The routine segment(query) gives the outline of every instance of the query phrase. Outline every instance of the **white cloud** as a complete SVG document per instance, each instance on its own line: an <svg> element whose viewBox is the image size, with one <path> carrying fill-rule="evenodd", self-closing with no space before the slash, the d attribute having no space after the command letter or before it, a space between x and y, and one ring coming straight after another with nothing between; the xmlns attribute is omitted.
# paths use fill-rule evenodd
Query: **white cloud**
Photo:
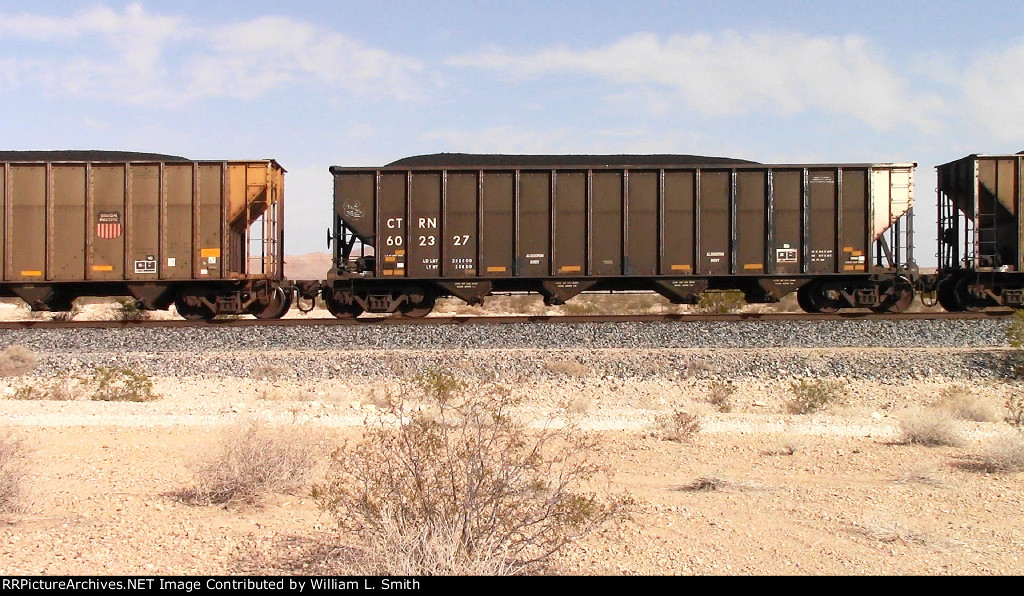
<svg viewBox="0 0 1024 596"><path fill-rule="evenodd" d="M1016 141L1024 144L1024 108L1022 104L1024 93L1024 43L1001 51L983 55L966 70L962 80L968 118L1001 141Z"/></svg>
<svg viewBox="0 0 1024 596"><path fill-rule="evenodd" d="M249 99L290 85L321 84L345 94L367 94L405 99L417 96L416 75L422 67L417 60L376 49L337 33L321 30L310 23L285 17L262 17L211 28L200 27L187 18L150 14L134 3L120 13L106 8L87 9L67 17L0 14L0 42L17 41L19 55L28 47L39 48L32 58L0 55L0 91L16 86L38 86L54 94L160 105L175 105L205 97L229 96Z"/></svg>
<svg viewBox="0 0 1024 596"><path fill-rule="evenodd" d="M900 75L869 47L869 41L857 36L835 37L810 37L800 34L779 35L724 33L717 35L675 35L663 40L655 34L633 34L601 48L582 50L566 48L552 49L526 55L511 55L494 49L475 56L464 56L448 61L454 65L507 71L522 77L537 77L553 73L578 72L594 76L626 88L641 87L655 109L664 110L664 101L680 102L705 115L718 116L767 110L788 114L812 109L856 117L878 130L890 130L906 124L931 133L940 127L936 118L946 107L939 96L914 94Z"/></svg>

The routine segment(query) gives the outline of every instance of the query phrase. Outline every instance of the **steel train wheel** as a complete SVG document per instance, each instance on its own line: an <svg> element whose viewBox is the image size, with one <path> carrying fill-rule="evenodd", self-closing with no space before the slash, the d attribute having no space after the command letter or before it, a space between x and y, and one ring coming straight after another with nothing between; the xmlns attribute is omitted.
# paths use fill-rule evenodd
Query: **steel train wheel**
<svg viewBox="0 0 1024 596"><path fill-rule="evenodd" d="M828 300L821 291L823 283L813 281L801 286L798 290L797 295L798 303L805 312L829 314L838 312L839 308L830 304Z"/></svg>
<svg viewBox="0 0 1024 596"><path fill-rule="evenodd" d="M940 282L937 287L936 294L938 302L943 309L949 312L961 312L964 310L957 298L955 284L953 280L948 279Z"/></svg>
<svg viewBox="0 0 1024 596"><path fill-rule="evenodd" d="M285 291L282 287L277 287L273 293L273 295L268 304L250 313L258 319L266 320L271 319L278 319L285 315L291 306L293 297L293 292Z"/></svg>
<svg viewBox="0 0 1024 596"><path fill-rule="evenodd" d="M957 301L960 305L962 310L969 312L979 312L987 306L987 301L978 299L972 296L968 288L972 280L968 277L964 277L956 282L954 293L956 297Z"/></svg>
<svg viewBox="0 0 1024 596"><path fill-rule="evenodd" d="M412 318L422 318L431 312L435 304L436 300L435 296L429 292L425 292L423 298L418 302L412 302L408 301L404 302L399 306L398 311L402 316Z"/></svg>
<svg viewBox="0 0 1024 596"><path fill-rule="evenodd" d="M898 313L905 312L909 309L913 302L915 294L913 286L909 281L902 280L896 282L893 295L880 305L875 307L871 307L872 311L880 313L887 312Z"/></svg>
<svg viewBox="0 0 1024 596"><path fill-rule="evenodd" d="M338 319L348 319L357 317L364 312L363 308L356 303L348 304L336 301L335 299L328 297L323 300L329 312Z"/></svg>
<svg viewBox="0 0 1024 596"><path fill-rule="evenodd" d="M212 320L216 314L205 305L201 303L197 306L191 306L187 304L185 295L179 295L175 300L174 305L179 315L185 319L194 321L203 320Z"/></svg>

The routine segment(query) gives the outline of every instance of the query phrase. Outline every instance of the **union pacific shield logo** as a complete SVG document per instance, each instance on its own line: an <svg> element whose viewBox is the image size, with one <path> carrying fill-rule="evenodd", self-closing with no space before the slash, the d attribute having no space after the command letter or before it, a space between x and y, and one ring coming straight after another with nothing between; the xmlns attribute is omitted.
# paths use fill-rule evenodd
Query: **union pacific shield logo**
<svg viewBox="0 0 1024 596"><path fill-rule="evenodd" d="M120 212L100 212L98 215L98 221L96 231L97 238L107 239L111 239L120 237L122 232L122 226L120 220Z"/></svg>

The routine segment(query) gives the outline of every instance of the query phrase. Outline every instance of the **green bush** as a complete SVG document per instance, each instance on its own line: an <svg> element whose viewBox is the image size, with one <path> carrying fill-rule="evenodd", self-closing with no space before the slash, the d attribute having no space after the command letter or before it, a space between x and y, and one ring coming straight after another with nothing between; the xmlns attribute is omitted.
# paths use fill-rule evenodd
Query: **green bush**
<svg viewBox="0 0 1024 596"><path fill-rule="evenodd" d="M792 414L810 414L821 410L827 406L840 400L842 386L837 382L832 382L819 379L797 379L791 383L792 398L785 403L786 412Z"/></svg>

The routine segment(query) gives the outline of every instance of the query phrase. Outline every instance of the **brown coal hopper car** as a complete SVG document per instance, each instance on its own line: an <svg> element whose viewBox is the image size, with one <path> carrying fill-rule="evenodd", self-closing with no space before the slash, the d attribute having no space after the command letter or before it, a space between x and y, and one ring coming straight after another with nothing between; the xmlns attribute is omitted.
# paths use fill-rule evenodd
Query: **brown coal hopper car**
<svg viewBox="0 0 1024 596"><path fill-rule="evenodd" d="M1024 220L1024 152L1013 155L971 155L937 167L939 269L932 279L939 303L948 311L976 311L993 306L1024 307Z"/></svg>
<svg viewBox="0 0 1024 596"><path fill-rule="evenodd" d="M568 156L439 154L409 158L380 168L331 167L334 178L333 268L321 293L330 311L338 317L353 317L365 312L401 312L408 316L425 316L438 296L455 296L476 305L492 293L537 292L550 304L561 304L584 291L655 291L675 303L696 303L705 290L741 290L749 302L774 302L795 290L804 310L821 313L857 307L896 312L907 309L913 299L917 272L912 253L913 164L815 164L765 165L741 160L683 155L590 155Z"/></svg>
<svg viewBox="0 0 1024 596"><path fill-rule="evenodd" d="M73 299L84 296L132 296L146 309L167 309L173 303L184 318L207 319L219 314L251 314L264 318L281 317L290 305L293 293L283 278L283 168L272 160L236 161L192 161L180 157L144 153L93 151L0 152L0 261L2 268L0 295L21 298L35 310L70 310Z"/></svg>

